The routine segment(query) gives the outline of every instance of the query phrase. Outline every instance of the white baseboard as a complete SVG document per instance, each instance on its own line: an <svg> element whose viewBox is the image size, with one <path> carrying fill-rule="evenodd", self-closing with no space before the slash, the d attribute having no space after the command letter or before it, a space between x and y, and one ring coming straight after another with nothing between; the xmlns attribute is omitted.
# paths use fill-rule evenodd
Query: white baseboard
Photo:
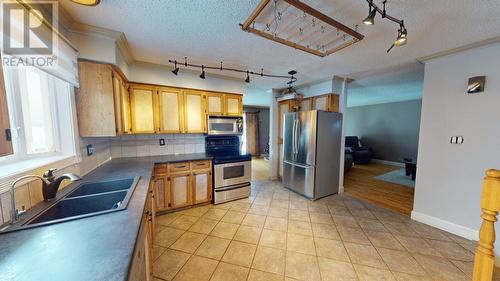
<svg viewBox="0 0 500 281"><path fill-rule="evenodd" d="M376 159L372 159L373 162L378 163L389 165L400 167L405 167L405 164L401 162L396 162L384 160Z"/></svg>
<svg viewBox="0 0 500 281"><path fill-rule="evenodd" d="M476 230L459 225L434 217L421 213L412 210L411 217L412 219L432 226L451 233L465 238L471 240L478 241L479 236L479 232Z"/></svg>

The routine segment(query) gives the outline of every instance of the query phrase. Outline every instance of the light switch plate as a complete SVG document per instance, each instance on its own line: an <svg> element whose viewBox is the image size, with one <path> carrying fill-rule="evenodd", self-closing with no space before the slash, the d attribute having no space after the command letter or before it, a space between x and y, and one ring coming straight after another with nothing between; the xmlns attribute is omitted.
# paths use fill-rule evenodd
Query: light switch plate
<svg viewBox="0 0 500 281"><path fill-rule="evenodd" d="M165 139L161 138L159 140L159 144L160 146L164 146L165 144Z"/></svg>
<svg viewBox="0 0 500 281"><path fill-rule="evenodd" d="M91 144L90 144L86 146L87 152L87 156L89 156L93 155L94 151L93 145Z"/></svg>

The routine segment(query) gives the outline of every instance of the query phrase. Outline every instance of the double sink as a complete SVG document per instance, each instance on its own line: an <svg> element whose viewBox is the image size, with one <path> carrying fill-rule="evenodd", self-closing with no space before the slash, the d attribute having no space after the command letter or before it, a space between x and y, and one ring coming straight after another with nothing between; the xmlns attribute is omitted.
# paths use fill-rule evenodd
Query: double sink
<svg viewBox="0 0 500 281"><path fill-rule="evenodd" d="M125 209L139 179L139 177L129 178L92 182L84 183L80 185L57 202L33 217L12 230L24 229L24 228L55 223L113 212Z"/></svg>

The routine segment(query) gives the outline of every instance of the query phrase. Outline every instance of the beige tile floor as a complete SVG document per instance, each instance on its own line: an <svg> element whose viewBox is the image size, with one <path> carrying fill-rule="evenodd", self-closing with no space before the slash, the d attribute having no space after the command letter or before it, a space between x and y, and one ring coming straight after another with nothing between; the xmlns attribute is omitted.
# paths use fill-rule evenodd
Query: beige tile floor
<svg viewBox="0 0 500 281"><path fill-rule="evenodd" d="M369 281L386 280L410 281L417 280L470 280L475 243L429 226L411 220L405 216L367 204L347 196L330 196L313 203L283 188L279 182L261 181L252 183L252 194L250 198L215 206L207 205L157 217L156 235L154 243L154 271L155 281L168 280L252 280L365 280Z"/></svg>

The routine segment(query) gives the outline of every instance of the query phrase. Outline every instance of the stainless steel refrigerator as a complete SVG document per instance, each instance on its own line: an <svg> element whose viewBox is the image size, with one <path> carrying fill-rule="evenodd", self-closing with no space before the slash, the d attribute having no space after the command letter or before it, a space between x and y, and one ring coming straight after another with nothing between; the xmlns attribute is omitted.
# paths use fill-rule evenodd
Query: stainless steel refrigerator
<svg viewBox="0 0 500 281"><path fill-rule="evenodd" d="M286 113L284 117L283 134L284 138L283 151L283 183L285 187L305 196L310 199L314 200L337 193L339 188L339 174L341 151L342 119L342 113L329 112L314 110L309 111Z"/></svg>

